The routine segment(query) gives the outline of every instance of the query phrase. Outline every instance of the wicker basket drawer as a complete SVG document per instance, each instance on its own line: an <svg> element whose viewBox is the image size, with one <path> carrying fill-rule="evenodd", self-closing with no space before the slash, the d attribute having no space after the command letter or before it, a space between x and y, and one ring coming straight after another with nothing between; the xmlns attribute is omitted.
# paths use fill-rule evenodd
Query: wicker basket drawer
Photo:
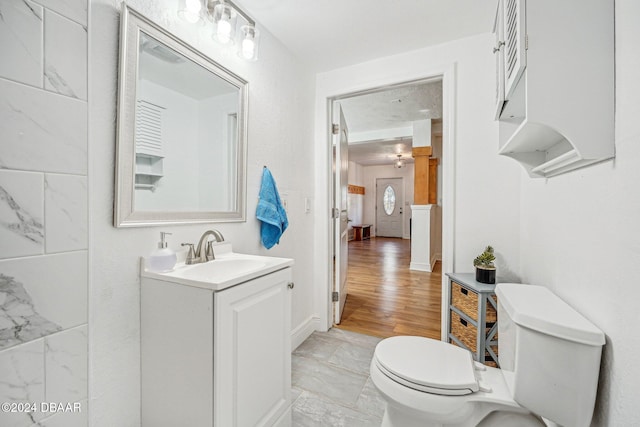
<svg viewBox="0 0 640 427"><path fill-rule="evenodd" d="M475 321L478 321L478 294L475 292L464 287L457 283L452 281L451 284L451 302L453 306L457 308ZM489 302L486 309L486 323L497 322L497 314L496 310ZM495 302L495 296L492 297Z"/></svg>
<svg viewBox="0 0 640 427"><path fill-rule="evenodd" d="M463 319L455 312L451 310L451 333L470 350L475 353L477 352L477 328L472 324Z"/></svg>
<svg viewBox="0 0 640 427"><path fill-rule="evenodd" d="M477 350L477 328L471 323L462 318L455 312L451 310L451 333L468 348L475 353ZM485 333L487 335L494 323L487 323ZM493 339L498 341L497 331ZM497 352L497 346L493 349Z"/></svg>

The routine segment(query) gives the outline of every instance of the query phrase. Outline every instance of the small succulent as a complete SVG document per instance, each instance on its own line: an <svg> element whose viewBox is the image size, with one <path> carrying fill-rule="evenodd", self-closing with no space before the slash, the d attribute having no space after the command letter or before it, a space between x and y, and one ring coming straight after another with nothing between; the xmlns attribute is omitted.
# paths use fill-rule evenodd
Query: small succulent
<svg viewBox="0 0 640 427"><path fill-rule="evenodd" d="M484 252L478 256L474 259L473 264L476 267L488 269L495 269L495 265L492 263L495 259L494 250L492 246L487 246Z"/></svg>

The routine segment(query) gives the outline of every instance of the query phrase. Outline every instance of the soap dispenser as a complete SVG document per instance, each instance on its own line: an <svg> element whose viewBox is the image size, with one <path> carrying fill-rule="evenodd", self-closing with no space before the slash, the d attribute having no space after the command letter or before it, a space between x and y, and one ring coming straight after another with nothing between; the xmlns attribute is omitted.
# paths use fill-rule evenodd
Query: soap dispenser
<svg viewBox="0 0 640 427"><path fill-rule="evenodd" d="M176 254L168 246L166 240L166 235L171 235L171 233L161 232L161 239L158 245L158 249L151 254L148 259L148 270L156 272L165 272L173 270L177 260Z"/></svg>

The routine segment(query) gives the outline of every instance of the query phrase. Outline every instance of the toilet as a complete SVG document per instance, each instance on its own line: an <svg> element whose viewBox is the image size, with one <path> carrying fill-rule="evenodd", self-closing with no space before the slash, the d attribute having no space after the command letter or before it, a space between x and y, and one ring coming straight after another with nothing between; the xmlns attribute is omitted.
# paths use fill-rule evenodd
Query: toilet
<svg viewBox="0 0 640 427"><path fill-rule="evenodd" d="M487 366L474 361L471 352L448 343L423 337L401 336L384 339L377 346L370 366L371 380L386 401L382 427L437 427L542 426L554 423L566 427L589 426L594 410L602 347L605 342L604 333L545 287L519 284L499 284L495 286L498 299L499 369Z"/></svg>

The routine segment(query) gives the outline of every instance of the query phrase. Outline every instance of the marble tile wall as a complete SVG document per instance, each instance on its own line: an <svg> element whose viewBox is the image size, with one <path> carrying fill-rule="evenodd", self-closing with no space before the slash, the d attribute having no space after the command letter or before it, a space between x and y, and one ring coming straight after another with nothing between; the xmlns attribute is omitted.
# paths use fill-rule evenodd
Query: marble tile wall
<svg viewBox="0 0 640 427"><path fill-rule="evenodd" d="M82 427L88 424L87 383L88 198L87 181L88 157L87 52L88 0L0 0L0 403L9 403L0 412L0 426Z"/></svg>

